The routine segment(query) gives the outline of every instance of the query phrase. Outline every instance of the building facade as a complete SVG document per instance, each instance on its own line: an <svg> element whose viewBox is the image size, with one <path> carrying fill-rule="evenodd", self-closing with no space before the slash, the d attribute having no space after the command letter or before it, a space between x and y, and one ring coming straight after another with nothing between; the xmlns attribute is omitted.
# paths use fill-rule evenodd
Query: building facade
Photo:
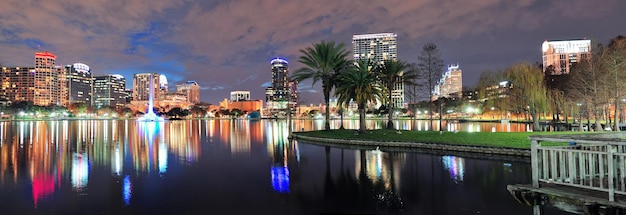
<svg viewBox="0 0 626 215"><path fill-rule="evenodd" d="M145 101L149 100L150 92L150 79L152 79L153 83L152 85L154 94L153 97L153 101L158 101L161 97L161 84L160 78L161 76L157 73L137 73L139 74L134 74L133 79L133 101Z"/></svg>
<svg viewBox="0 0 626 215"><path fill-rule="evenodd" d="M108 74L110 75L96 76L94 77L93 88L93 105L98 108L101 107L110 107L119 108L127 104L126 100L128 95L125 90L126 80L122 75L114 74Z"/></svg>
<svg viewBox="0 0 626 215"><path fill-rule="evenodd" d="M455 65L449 65L447 71L443 73L441 78L438 83L435 87L433 95L434 96L433 101L440 97L457 98L462 98L462 88L463 84L462 79L462 70L460 69L458 64Z"/></svg>
<svg viewBox="0 0 626 215"><path fill-rule="evenodd" d="M251 99L250 95L250 91L231 91L230 94L230 100L231 102L242 101L247 101Z"/></svg>
<svg viewBox="0 0 626 215"><path fill-rule="evenodd" d="M397 34L393 33L378 33L372 34L353 35L352 41L353 47L353 60L366 59L370 59L377 63L381 63L386 60L397 60ZM397 107L404 107L404 84L401 76L400 79L392 90L392 103Z"/></svg>
<svg viewBox="0 0 626 215"><path fill-rule="evenodd" d="M543 70L545 74L547 71L552 75L568 74L573 64L590 59L591 55L591 40L582 40L551 41L544 41L542 45L542 50Z"/></svg>
<svg viewBox="0 0 626 215"><path fill-rule="evenodd" d="M76 63L72 65L66 65L64 68L65 72L63 73L67 74L67 81L68 85L67 89L69 104L79 103L83 103L87 105L92 105L92 98L93 80L92 76L91 71L88 65L81 63Z"/></svg>
<svg viewBox="0 0 626 215"><path fill-rule="evenodd" d="M57 105L61 105L59 88L62 86L66 86L65 83L60 83L59 78L59 71L63 71L55 67L56 55L49 52L35 52L35 66L34 75L33 79L34 85L32 90L34 91L33 100L32 100L34 105L44 106Z"/></svg>
<svg viewBox="0 0 626 215"><path fill-rule="evenodd" d="M177 86L177 92L180 94L184 94L186 97L188 102L195 104L201 103L200 102L200 87L197 82L193 81L188 81L182 84L178 85Z"/></svg>
<svg viewBox="0 0 626 215"><path fill-rule="evenodd" d="M32 102L34 99L34 81L35 67L2 67L1 82L1 96L14 103L21 102Z"/></svg>
<svg viewBox="0 0 626 215"><path fill-rule="evenodd" d="M297 83L290 80L289 75L288 62L284 59L280 58L276 58L270 61L271 67L272 81L271 87L266 88L266 111L265 115L269 115L275 117L286 115L288 107L292 107L292 115L295 111L295 106L297 106Z"/></svg>

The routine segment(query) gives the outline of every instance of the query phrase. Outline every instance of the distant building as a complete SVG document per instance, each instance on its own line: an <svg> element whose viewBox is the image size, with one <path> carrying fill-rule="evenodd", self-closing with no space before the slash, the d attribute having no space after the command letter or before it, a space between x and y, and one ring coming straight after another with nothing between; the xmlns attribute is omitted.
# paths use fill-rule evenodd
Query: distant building
<svg viewBox="0 0 626 215"><path fill-rule="evenodd" d="M271 87L266 88L266 111L265 115L276 116L284 116L287 112L287 107L292 107L293 113L295 112L294 107L297 106L297 102L293 103L294 99L298 100L297 99L297 82L294 86L289 79L289 74L288 63L285 59L279 58L275 58L270 62L271 66L272 82Z"/></svg>
<svg viewBox="0 0 626 215"><path fill-rule="evenodd" d="M188 81L182 84L178 85L177 86L177 92L180 94L184 94L186 97L187 101L191 103L196 104L200 103L200 87L197 82L193 81Z"/></svg>
<svg viewBox="0 0 626 215"><path fill-rule="evenodd" d="M549 68L551 71L551 75L568 74L573 64L577 63L584 60L590 59L591 55L591 40L585 40L550 41L544 41L542 45L542 50L543 68L544 74Z"/></svg>
<svg viewBox="0 0 626 215"><path fill-rule="evenodd" d="M161 76L157 73L140 73L138 74L134 74L133 79L133 101L145 101L149 100L150 86L150 79L152 79L154 96L152 94L154 102L161 99L161 91L162 93L161 87L162 85L160 80Z"/></svg>
<svg viewBox="0 0 626 215"><path fill-rule="evenodd" d="M159 77L159 89L160 93L159 94L161 97L160 99L164 99L162 97L166 95L167 93L168 95L169 89L168 82L166 76L163 74L162 73Z"/></svg>
<svg viewBox="0 0 626 215"><path fill-rule="evenodd" d="M262 112L263 110L263 101L261 100L248 100L234 101L230 101L226 99L223 100L223 101L218 104L222 108L230 110L237 109L241 110L247 113L254 112L252 111L257 111Z"/></svg>
<svg viewBox="0 0 626 215"><path fill-rule="evenodd" d="M125 90L126 80L123 76L115 74L108 74L110 75L98 76L94 77L93 94L93 105L98 108L101 107L110 107L119 108L127 104L127 94Z"/></svg>
<svg viewBox="0 0 626 215"><path fill-rule="evenodd" d="M2 67L1 84L1 96L14 103L25 101L34 101L34 91L32 90L34 87L34 81L35 67Z"/></svg>
<svg viewBox="0 0 626 215"><path fill-rule="evenodd" d="M462 98L462 88L463 84L462 79L462 70L460 69L458 64L455 65L449 65L447 71L443 73L441 78L438 83L435 87L433 95L434 96L433 101L440 97L457 98Z"/></svg>
<svg viewBox="0 0 626 215"><path fill-rule="evenodd" d="M230 100L231 102L242 101L246 101L250 100L250 91L231 91L230 94Z"/></svg>
<svg viewBox="0 0 626 215"><path fill-rule="evenodd" d="M377 63L381 63L386 60L397 60L397 34L393 33L377 33L373 34L353 35L352 39L353 49L353 56L354 60L365 59L370 59ZM392 90L392 103L398 108L402 108L404 105L404 83L401 77L397 85Z"/></svg>
<svg viewBox="0 0 626 215"><path fill-rule="evenodd" d="M76 63L72 65L66 65L64 68L67 78L68 87L67 88L69 104L79 103L83 103L87 105L92 105L92 95L93 81L91 71L88 65L81 63Z"/></svg>
<svg viewBox="0 0 626 215"><path fill-rule="evenodd" d="M35 67L33 80L34 84L33 88L31 89L34 93L32 101L34 105L45 106L56 105L60 105L60 100L59 89L61 86L65 86L65 83L59 83L59 70L55 67L56 55L49 52L35 52Z"/></svg>

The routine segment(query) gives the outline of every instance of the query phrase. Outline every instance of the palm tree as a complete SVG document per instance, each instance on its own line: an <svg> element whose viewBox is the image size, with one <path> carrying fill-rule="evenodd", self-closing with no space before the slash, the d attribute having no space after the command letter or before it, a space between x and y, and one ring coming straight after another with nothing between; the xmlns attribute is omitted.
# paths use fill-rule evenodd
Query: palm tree
<svg viewBox="0 0 626 215"><path fill-rule="evenodd" d="M359 114L359 133L365 133L365 105L369 102L373 102L382 97L383 91L377 79L377 75L374 71L375 67L373 63L368 59L358 61L346 71L341 73L338 77L337 83L338 83L335 95L338 96L338 105L348 104L351 100L357 103Z"/></svg>
<svg viewBox="0 0 626 215"><path fill-rule="evenodd" d="M329 105L330 93L336 85L337 76L345 69L348 63L347 57L349 53L345 48L343 43L336 45L334 41L326 42L327 41L322 41L300 51L304 55L299 57L298 62L302 63L305 67L299 69L294 72L294 79L299 82L306 79L311 79L313 86L316 82L321 80L322 84L322 89L326 105L325 120L325 130L330 130L330 121L329 123L330 110Z"/></svg>
<svg viewBox="0 0 626 215"><path fill-rule="evenodd" d="M393 129L393 110L396 108L394 103L392 100L392 92L397 84L402 84L406 78L406 80L412 80L415 75L413 70L410 70L411 66L407 63L402 61L394 60L385 60L382 64L378 66L376 71L381 82L381 83L385 89L385 93L387 93L388 111L388 118L387 129Z"/></svg>

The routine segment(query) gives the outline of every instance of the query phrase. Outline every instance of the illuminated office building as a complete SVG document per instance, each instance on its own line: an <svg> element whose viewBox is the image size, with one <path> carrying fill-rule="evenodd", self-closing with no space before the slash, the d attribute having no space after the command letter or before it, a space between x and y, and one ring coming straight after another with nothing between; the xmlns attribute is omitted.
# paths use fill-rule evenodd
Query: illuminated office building
<svg viewBox="0 0 626 215"><path fill-rule="evenodd" d="M55 105L61 105L60 98L59 88L66 85L63 83L59 83L59 71L64 71L55 67L56 55L49 52L35 52L35 68L33 76L34 85L32 89L34 91L33 100L32 100L34 105L44 106Z"/></svg>
<svg viewBox="0 0 626 215"><path fill-rule="evenodd" d="M1 86L1 96L14 103L24 101L33 101L34 97L34 81L35 67L2 67Z"/></svg>
<svg viewBox="0 0 626 215"><path fill-rule="evenodd" d="M578 40L556 41L549 41L545 40L542 45L542 52L543 68L544 74L549 69L551 69L551 75L568 74L573 64L590 59L591 55L591 40Z"/></svg>
<svg viewBox="0 0 626 215"><path fill-rule="evenodd" d="M289 74L288 63L285 59L279 58L275 58L270 62L271 66L271 72L272 76L271 83L271 87L266 88L266 103L268 114L273 116L282 115L286 114L287 107L291 107L294 112L297 105L297 83L289 80Z"/></svg>
<svg viewBox="0 0 626 215"><path fill-rule="evenodd" d="M230 94L230 101L234 102L237 101L246 101L250 100L250 91L231 91Z"/></svg>
<svg viewBox="0 0 626 215"><path fill-rule="evenodd" d="M386 60L397 60L397 34L393 33L377 33L375 34L371 34L353 35L352 41L353 47L353 56L354 60L365 59L370 59L377 63L381 63ZM401 76L396 85L392 90L392 103L398 108L402 108L404 105L404 84Z"/></svg>
<svg viewBox="0 0 626 215"><path fill-rule="evenodd" d="M149 100L150 86L150 79L152 79L153 85L153 89L154 95L152 95L154 101L160 100L162 91L161 88L162 85L160 80L161 76L157 73L140 73L138 74L134 74L133 81L133 101L145 101Z"/></svg>
<svg viewBox="0 0 626 215"><path fill-rule="evenodd" d="M462 70L460 69L458 64L454 65L449 65L448 70L442 74L442 76L438 83L435 87L432 100L435 100L440 97L457 98L462 98Z"/></svg>
<svg viewBox="0 0 626 215"><path fill-rule="evenodd" d="M126 104L127 94L125 89L126 81L124 77L120 75L116 74L108 74L110 75L98 76L94 77L93 93L94 107L111 107L118 108Z"/></svg>
<svg viewBox="0 0 626 215"><path fill-rule="evenodd" d="M76 63L72 65L67 65L64 67L65 73L67 76L68 87L67 89L69 104L79 103L83 103L87 105L92 105L92 95L93 81L91 71L88 65L81 63Z"/></svg>
<svg viewBox="0 0 626 215"><path fill-rule="evenodd" d="M193 81L188 81L184 83L179 85L176 85L178 94L179 93L185 95L187 102L189 102L195 104L200 103L200 87L197 82Z"/></svg>

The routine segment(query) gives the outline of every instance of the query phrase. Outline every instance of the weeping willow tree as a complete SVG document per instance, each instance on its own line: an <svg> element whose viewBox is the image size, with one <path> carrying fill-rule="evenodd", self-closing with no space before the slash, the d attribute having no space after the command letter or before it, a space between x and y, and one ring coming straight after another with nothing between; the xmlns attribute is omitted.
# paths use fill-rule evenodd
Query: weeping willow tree
<svg viewBox="0 0 626 215"><path fill-rule="evenodd" d="M517 64L510 67L505 70L505 75L510 82L512 87L510 93L510 104L513 109L520 110L527 112L532 119L534 131L540 131L539 120L539 116L548 109L547 97L548 97L547 89L544 83L544 75L540 68L534 65L527 63L520 63L522 64Z"/></svg>

